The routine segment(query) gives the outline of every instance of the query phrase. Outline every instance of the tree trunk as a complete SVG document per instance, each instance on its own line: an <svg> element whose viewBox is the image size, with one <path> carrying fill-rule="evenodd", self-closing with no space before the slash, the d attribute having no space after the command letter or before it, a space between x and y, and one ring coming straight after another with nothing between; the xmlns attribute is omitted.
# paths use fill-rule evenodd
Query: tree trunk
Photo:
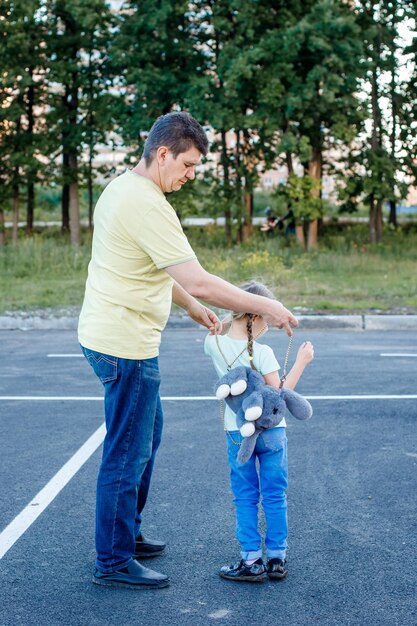
<svg viewBox="0 0 417 626"><path fill-rule="evenodd" d="M320 148L315 148L308 168L309 176L316 182L316 186L311 190L311 195L316 198L320 198L320 193L322 174L322 156ZM315 219L308 222L308 232L307 249L309 250L317 246L318 230L318 220Z"/></svg>
<svg viewBox="0 0 417 626"><path fill-rule="evenodd" d="M71 154L69 158L69 164L73 179L69 186L69 205L70 227L70 239L73 246L80 246L80 222L79 199L78 179L77 158L77 154Z"/></svg>
<svg viewBox="0 0 417 626"><path fill-rule="evenodd" d="M29 75L31 80L27 92L27 114L28 124L26 133L27 133L28 140L27 144L28 156L30 160L27 172L27 218L26 231L29 235L33 232L34 216L34 206L35 200L34 181L36 176L33 143L34 121L34 109L35 93L33 79L33 68L29 68Z"/></svg>
<svg viewBox="0 0 417 626"><path fill-rule="evenodd" d="M65 2L56 13L62 18L66 30L72 37L72 43L70 51L70 58L72 62L72 71L68 73L64 94L62 96L62 104L66 113L65 123L67 127L62 134L63 162L62 220L62 232L70 230L71 234L71 241L74 246L79 244L79 215L78 192L78 173L73 173L73 167L77 168L77 155L72 134L77 125L78 101L78 69L79 65L78 56L78 39L79 27L72 13L66 9ZM68 130L69 126L73 131Z"/></svg>
<svg viewBox="0 0 417 626"><path fill-rule="evenodd" d="M302 225L296 225L296 239L299 244L305 249L305 243L304 226Z"/></svg>
<svg viewBox="0 0 417 626"><path fill-rule="evenodd" d="M288 177L294 174L293 161L291 152L287 151L286 154L286 162L288 173Z"/></svg>
<svg viewBox="0 0 417 626"><path fill-rule="evenodd" d="M4 246L5 242L5 224L4 211L2 207L0 205L0 247Z"/></svg>
<svg viewBox="0 0 417 626"><path fill-rule="evenodd" d="M390 139L391 147L391 158L393 163L395 164L397 127L397 103L396 84L397 66L396 51L395 34L393 34L390 44L390 71L391 75L390 86L391 112L391 135ZM395 186L393 183L392 196L390 203L389 224L396 228L397 228L397 216L395 194ZM392 33L396 33L397 11L397 0L392 0Z"/></svg>
<svg viewBox="0 0 417 626"><path fill-rule="evenodd" d="M376 243L377 238L376 231L376 221L375 217L376 213L376 206L375 199L373 193L370 196L370 203L369 226L369 235L370 243L372 244Z"/></svg>
<svg viewBox="0 0 417 626"><path fill-rule="evenodd" d="M19 186L16 181L13 186L13 203L12 226L12 241L17 243L18 237L19 210L20 199L19 194ZM17 176L18 172L16 172L16 179L17 181Z"/></svg>
<svg viewBox="0 0 417 626"><path fill-rule="evenodd" d="M91 68L92 62L92 51L90 48L89 53L88 69L89 83L89 105L88 118L89 140L89 149L88 172L87 184L88 194L88 227L91 232L93 226L93 169L94 147L94 113L93 106L94 108L93 89L93 77Z"/></svg>
<svg viewBox="0 0 417 626"><path fill-rule="evenodd" d="M241 164L240 162L241 158L240 151L241 145L240 130L236 130L236 135L235 161L236 181L236 186L237 208L236 219L237 217L237 242L240 243L243 241L242 207L242 196L241 171Z"/></svg>
<svg viewBox="0 0 417 626"><path fill-rule="evenodd" d="M13 198L12 239L15 243L17 241L18 237L19 206L20 202L19 191L19 184L20 178L19 165L14 166L14 175L12 187ZM19 136L21 132L21 116L19 116L16 122L16 132ZM19 93L17 100L19 105L22 109L24 105L23 93Z"/></svg>
<svg viewBox="0 0 417 626"><path fill-rule="evenodd" d="M309 250L316 247L317 246L318 232L318 220L317 219L309 221L308 226L308 230L307 249Z"/></svg>
<svg viewBox="0 0 417 626"><path fill-rule="evenodd" d="M226 132L223 128L221 131L221 163L223 170L223 174L224 190L226 201L224 212L225 220L225 227L226 245L231 246L233 241L232 234L232 214L230 206L230 190L229 167L227 148Z"/></svg>
<svg viewBox="0 0 417 626"><path fill-rule="evenodd" d="M253 171L255 164L253 160L251 160L250 132L245 128L242 132L243 136L243 152L242 161L244 174L244 186L243 199L244 213L242 235L244 241L250 239L253 233L253 226L252 222L253 218Z"/></svg>
<svg viewBox="0 0 417 626"><path fill-rule="evenodd" d="M396 201L394 200L390 200L390 204L389 223L396 228L397 228L398 224L397 218Z"/></svg>
<svg viewBox="0 0 417 626"><path fill-rule="evenodd" d="M93 226L93 184L91 167L90 167L88 175L88 226L89 230L92 230Z"/></svg>
<svg viewBox="0 0 417 626"><path fill-rule="evenodd" d="M371 194L370 199L370 216L369 223L370 243L375 244L382 242L383 226L383 222L382 211L383 203L382 199L375 198L374 194Z"/></svg>
<svg viewBox="0 0 417 626"><path fill-rule="evenodd" d="M372 126L371 147L373 151L378 152L382 146L382 117L379 102L378 80L377 69L377 64L380 60L381 44L380 35L380 31L375 40L375 56L373 63L371 85ZM383 198L376 197L374 192L370 194L370 217L369 221L370 243L379 243L382 239L382 212Z"/></svg>
<svg viewBox="0 0 417 626"><path fill-rule="evenodd" d="M69 155L64 147L62 169L63 182L62 191L61 203L62 217L62 222L61 229L62 233L68 233L70 229L69 208L69 184L66 182L68 177L69 163ZM64 145L64 139L62 144Z"/></svg>
<svg viewBox="0 0 417 626"><path fill-rule="evenodd" d="M380 197L376 204L376 223L377 241L379 244L382 240L383 234L383 201Z"/></svg>
<svg viewBox="0 0 417 626"><path fill-rule="evenodd" d="M245 191L245 215L243 229L243 241L249 240L253 233L253 226L252 222L253 216L253 191Z"/></svg>
<svg viewBox="0 0 417 626"><path fill-rule="evenodd" d="M34 217L34 207L35 201L34 184L32 180L29 180L27 190L27 220L26 231L29 235L33 233Z"/></svg>

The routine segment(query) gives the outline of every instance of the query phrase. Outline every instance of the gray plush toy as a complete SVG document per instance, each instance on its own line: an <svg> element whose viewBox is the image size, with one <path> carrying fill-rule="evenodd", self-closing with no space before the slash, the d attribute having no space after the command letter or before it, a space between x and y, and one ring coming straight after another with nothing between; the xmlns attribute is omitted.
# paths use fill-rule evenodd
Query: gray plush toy
<svg viewBox="0 0 417 626"><path fill-rule="evenodd" d="M287 408L294 417L300 420L306 420L311 418L313 411L309 402L295 391L284 387L280 389L267 385L262 375L249 367L240 366L230 370L216 383L216 397L220 400L224 400L230 408L236 415L237 424L244 439L240 448L237 459L240 464L246 463L251 456L255 448L257 438L262 431L278 425L284 416Z"/></svg>

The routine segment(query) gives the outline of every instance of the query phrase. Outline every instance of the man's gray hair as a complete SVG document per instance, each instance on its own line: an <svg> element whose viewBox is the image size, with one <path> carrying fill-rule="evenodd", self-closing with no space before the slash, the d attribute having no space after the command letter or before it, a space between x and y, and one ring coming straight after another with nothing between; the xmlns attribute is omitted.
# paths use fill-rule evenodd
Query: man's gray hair
<svg viewBox="0 0 417 626"><path fill-rule="evenodd" d="M187 112L171 112L158 118L153 125L145 142L143 154L147 168L151 164L159 147L164 146L168 147L173 154L175 159L181 153L185 152L194 146L204 157L208 151L208 142L206 134L201 125Z"/></svg>

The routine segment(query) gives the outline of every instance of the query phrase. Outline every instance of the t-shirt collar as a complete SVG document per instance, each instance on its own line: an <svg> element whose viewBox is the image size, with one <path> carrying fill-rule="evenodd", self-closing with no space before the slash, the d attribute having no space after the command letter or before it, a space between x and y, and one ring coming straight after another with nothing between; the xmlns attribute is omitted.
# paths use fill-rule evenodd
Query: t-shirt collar
<svg viewBox="0 0 417 626"><path fill-rule="evenodd" d="M136 177L143 181L147 184L149 185L162 195L164 196L164 193L158 185L151 180L137 173L130 169L126 169L126 173L129 173L135 177Z"/></svg>

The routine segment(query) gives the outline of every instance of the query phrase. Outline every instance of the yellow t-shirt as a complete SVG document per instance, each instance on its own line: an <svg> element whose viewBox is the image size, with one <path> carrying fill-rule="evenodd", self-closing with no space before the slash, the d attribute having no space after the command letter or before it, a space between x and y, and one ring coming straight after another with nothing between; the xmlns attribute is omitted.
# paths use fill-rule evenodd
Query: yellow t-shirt
<svg viewBox="0 0 417 626"><path fill-rule="evenodd" d="M94 215L94 230L91 260L89 264L84 301L79 319L78 334L79 342L87 348L123 358L134 359L153 358L159 354L160 336L170 313L172 297L172 280L164 268L196 258L175 212L158 186L151 181L128 170L108 185L99 198Z"/></svg>

